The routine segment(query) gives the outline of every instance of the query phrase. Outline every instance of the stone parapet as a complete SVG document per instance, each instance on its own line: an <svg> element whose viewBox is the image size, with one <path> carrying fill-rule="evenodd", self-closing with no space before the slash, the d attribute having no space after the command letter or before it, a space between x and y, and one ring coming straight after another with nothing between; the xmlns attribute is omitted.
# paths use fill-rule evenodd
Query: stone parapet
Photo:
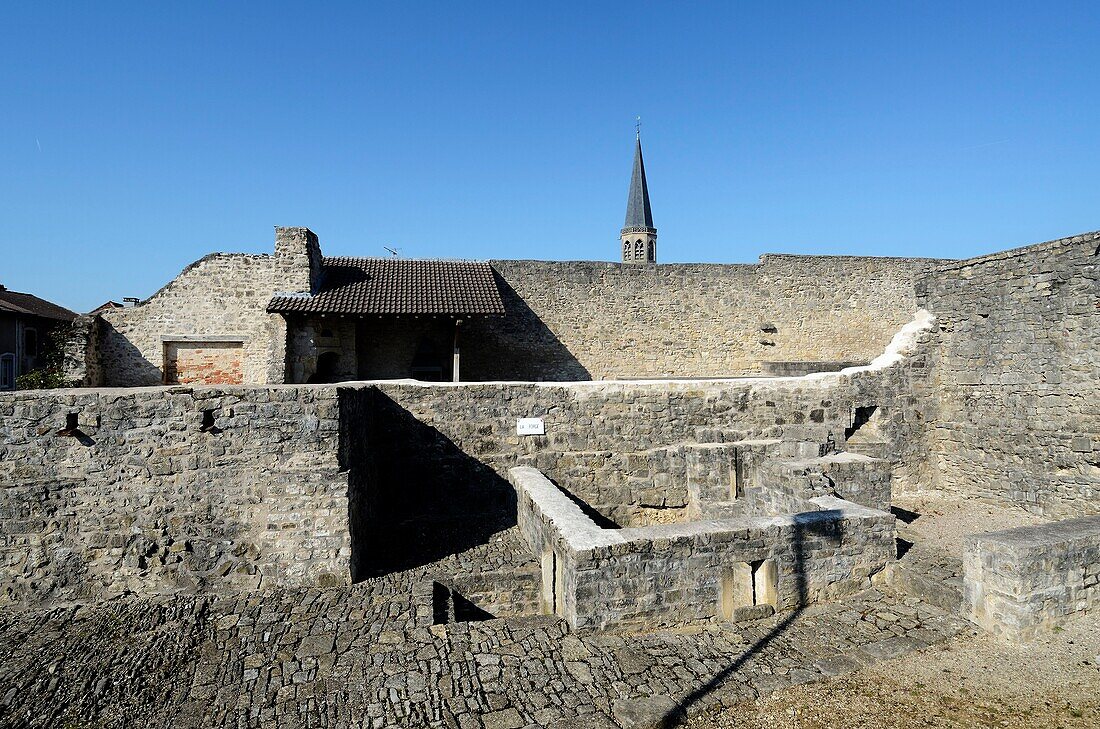
<svg viewBox="0 0 1100 729"><path fill-rule="evenodd" d="M253 589L263 584L332 585L350 582L348 474L342 470L338 451L339 405L335 388L177 388L81 389L13 393L0 398L0 602L62 601L110 596L129 591L145 594L181 591L233 591Z"/></svg>
<svg viewBox="0 0 1100 729"><path fill-rule="evenodd" d="M663 626L760 616L763 611L785 610L850 594L870 585L869 578L894 558L894 516L831 497L817 497L808 502L809 511L793 515L744 517L621 529L600 528L577 503L534 468L519 467L508 472L517 493L520 531L543 568L544 610L564 618L576 630L645 630Z"/></svg>

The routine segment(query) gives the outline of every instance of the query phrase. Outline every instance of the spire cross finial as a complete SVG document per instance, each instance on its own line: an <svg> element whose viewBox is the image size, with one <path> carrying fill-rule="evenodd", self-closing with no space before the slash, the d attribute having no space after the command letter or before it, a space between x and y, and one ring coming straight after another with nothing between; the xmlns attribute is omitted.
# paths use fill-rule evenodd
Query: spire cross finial
<svg viewBox="0 0 1100 729"><path fill-rule="evenodd" d="M641 118L639 115L636 119L636 139L640 139L640 132Z"/></svg>

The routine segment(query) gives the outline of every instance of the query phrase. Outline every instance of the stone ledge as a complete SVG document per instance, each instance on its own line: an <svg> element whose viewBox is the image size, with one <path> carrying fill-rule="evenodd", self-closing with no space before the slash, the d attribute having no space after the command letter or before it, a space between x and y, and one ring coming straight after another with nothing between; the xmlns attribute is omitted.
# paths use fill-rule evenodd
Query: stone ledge
<svg viewBox="0 0 1100 729"><path fill-rule="evenodd" d="M964 609L969 619L992 633L1016 642L1026 642L1045 632L1057 627L1066 620L1100 605L1100 515L1041 525L1031 526L967 537L964 564Z"/></svg>

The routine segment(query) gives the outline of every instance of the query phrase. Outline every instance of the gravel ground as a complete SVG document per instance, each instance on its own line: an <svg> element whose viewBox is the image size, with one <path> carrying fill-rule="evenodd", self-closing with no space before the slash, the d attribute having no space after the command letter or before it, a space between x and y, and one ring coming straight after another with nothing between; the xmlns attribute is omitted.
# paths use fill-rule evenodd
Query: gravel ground
<svg viewBox="0 0 1100 729"><path fill-rule="evenodd" d="M750 729L806 729L832 727L899 729L914 727L1100 727L1100 616L1092 615L1080 619L1042 643L1024 647L1009 645L985 634L963 634L951 642L869 667L848 675L781 691L762 700L737 705L719 714L700 718L686 725L694 729L734 727Z"/></svg>
<svg viewBox="0 0 1100 729"><path fill-rule="evenodd" d="M720 713L695 719L685 725L693 729L737 727L741 729L809 729L840 727L855 729L907 729L911 727L1100 727L1100 612L1074 620L1065 628L1027 646L1016 646L976 630L963 632L950 642L821 682L788 688L759 700L738 704ZM922 515L908 526L898 525L916 537L922 547L961 557L965 535L1041 523L1049 520L1023 511L968 501L926 497L907 497L894 503Z"/></svg>
<svg viewBox="0 0 1100 729"><path fill-rule="evenodd" d="M947 553L962 557L964 539L967 534L982 533L1038 524L1047 523L1049 519L1022 510L978 502L971 500L945 498L941 496L907 496L894 499L894 505L921 515L909 524L899 523L899 528L902 532L909 531L915 534L927 545Z"/></svg>

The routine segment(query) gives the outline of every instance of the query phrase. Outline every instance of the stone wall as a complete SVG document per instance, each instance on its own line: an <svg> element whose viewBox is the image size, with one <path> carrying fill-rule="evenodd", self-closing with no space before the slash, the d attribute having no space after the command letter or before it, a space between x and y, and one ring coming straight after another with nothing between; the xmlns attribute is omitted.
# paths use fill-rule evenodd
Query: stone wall
<svg viewBox="0 0 1100 729"><path fill-rule="evenodd" d="M322 260L316 235L304 228L276 228L275 255L211 254L195 262L148 299L135 306L103 311L99 345L99 359L104 375L101 383L110 386L154 386L165 382L166 343L184 341L192 343L204 341L239 343L243 351L240 381L253 384L282 383L286 378L286 323L282 316L265 312L268 304L276 292L307 292L315 290ZM237 377L225 377L223 383L230 384Z"/></svg>
<svg viewBox="0 0 1100 729"><path fill-rule="evenodd" d="M791 458L773 457L759 464L753 476L754 483L748 490L751 510L745 513L764 514L788 513L804 509L807 501L815 497L831 495L874 509L889 511L892 499L890 462L856 453L843 452L820 455L803 453Z"/></svg>
<svg viewBox="0 0 1100 729"><path fill-rule="evenodd" d="M577 630L642 629L719 620L723 617L727 569L740 563L749 566L770 562L775 584L747 597L744 605L731 598L728 618L736 619L739 614L759 616L760 608L784 610L853 593L869 585L869 578L894 557L893 516L830 497L818 497L807 505L813 510L793 516L747 517L616 530L599 528L579 507L534 468L515 468L509 475L517 491L520 529L534 556L542 562L544 592L550 587L543 610L562 616Z"/></svg>
<svg viewBox="0 0 1100 729"><path fill-rule="evenodd" d="M74 387L93 387L102 385L104 375L101 364L100 349L102 320L96 316L82 315L75 320L64 342L63 357L64 379L66 383Z"/></svg>
<svg viewBox="0 0 1100 729"><path fill-rule="evenodd" d="M928 259L764 255L758 265L670 264L642 266L595 262L493 261L508 313L503 319L470 320L463 335L463 379L566 380L672 377L723 377L763 373L766 361L868 362L880 353L898 329L911 319L916 308L914 281L934 264Z"/></svg>
<svg viewBox="0 0 1100 729"><path fill-rule="evenodd" d="M344 584L350 580L350 547L347 473L341 471L338 449L339 404L334 388L173 388L129 390L80 390L15 393L0 397L0 554L2 601L64 600L113 595L128 590L144 593L177 591L250 589L265 584Z"/></svg>
<svg viewBox="0 0 1100 729"><path fill-rule="evenodd" d="M379 478L400 484L408 502L448 510L482 503L491 492L500 508L507 507L510 489L502 478L515 465L534 466L609 519L624 526L682 520L691 499L690 459L700 459L699 444L729 444L752 463L758 439L780 439L815 449L812 453L783 451L783 459L820 455L822 448L845 451L849 432L861 447L894 464L891 483L883 482L882 464L869 466L865 479L853 463L828 465L839 484L854 484L844 497L881 505L889 491L907 491L926 478L927 444L924 411L911 393L913 377L923 374L931 320L925 313L907 324L871 366L798 378L691 381L441 384L378 383L380 433L372 441L383 455ZM517 418L542 417L546 435L517 436ZM874 408L873 418L856 429L858 412ZM729 476L725 475L711 475L715 483ZM715 456L729 460L729 450Z"/></svg>
<svg viewBox="0 0 1100 729"><path fill-rule="evenodd" d="M1014 641L1027 641L1062 624L1066 619L1100 607L1100 515L971 536L967 538L964 563L964 604L969 618L987 630Z"/></svg>
<svg viewBox="0 0 1100 729"><path fill-rule="evenodd" d="M689 519L688 510L725 516L743 507L720 497L738 463L752 464L763 439L779 448L842 449L859 409L874 403L881 448L898 453L913 442L904 436L918 428L906 395L928 320L910 322L873 366L799 378L767 380L452 384L356 383L343 386L173 387L28 392L0 396L0 532L6 600L27 600L116 593L121 590L227 589L261 584L332 583L426 565L489 543L516 524L515 493L504 477L513 465L541 464L567 489L635 525ZM546 435L517 436L517 418L543 417ZM511 575L517 568L502 557L485 572Z"/></svg>
<svg viewBox="0 0 1100 729"><path fill-rule="evenodd" d="M327 319L307 317L296 317L288 323L287 360L286 378L288 382L301 383L320 381L333 382L358 379L358 368L356 353L356 339L357 326L355 321L343 319ZM327 365L322 358L328 358Z"/></svg>
<svg viewBox="0 0 1100 729"><path fill-rule="evenodd" d="M555 381L669 377L727 377L768 372L799 373L870 361L917 309L913 282L936 262L929 259L764 255L758 265L672 264L642 266L595 262L492 261L508 312L502 317L463 317L460 339L463 381ZM104 384L112 386L156 385L165 382L166 343L181 341L237 341L244 350L240 377L244 383L309 382L325 351L340 354L332 379L409 377L414 358L437 361L449 380L454 334L452 320L351 318L334 323L293 318L288 349L286 319L265 312L273 293L316 291L321 281L322 256L316 235L304 228L276 228L275 255L213 254L197 261L141 305L104 311L99 354ZM341 330L322 342L321 329Z"/></svg>
<svg viewBox="0 0 1100 729"><path fill-rule="evenodd" d="M266 307L273 293L282 288L281 272L274 257L266 255L212 254L191 265L170 283L147 300L135 306L104 311L101 316L104 324L100 352L105 384L109 386L157 385L164 382L165 343L187 338L196 341L205 337L232 338L241 344L244 354L242 371L243 381L251 383L282 382L284 377L285 323L281 316L266 313Z"/></svg>
<svg viewBox="0 0 1100 729"><path fill-rule="evenodd" d="M1056 517L1100 513L1100 336L1100 233L1092 233L941 266L921 286L922 299L938 321L932 364L913 391L932 413L929 433L931 476L927 482L934 488L965 495L1015 504L1032 511Z"/></svg>

